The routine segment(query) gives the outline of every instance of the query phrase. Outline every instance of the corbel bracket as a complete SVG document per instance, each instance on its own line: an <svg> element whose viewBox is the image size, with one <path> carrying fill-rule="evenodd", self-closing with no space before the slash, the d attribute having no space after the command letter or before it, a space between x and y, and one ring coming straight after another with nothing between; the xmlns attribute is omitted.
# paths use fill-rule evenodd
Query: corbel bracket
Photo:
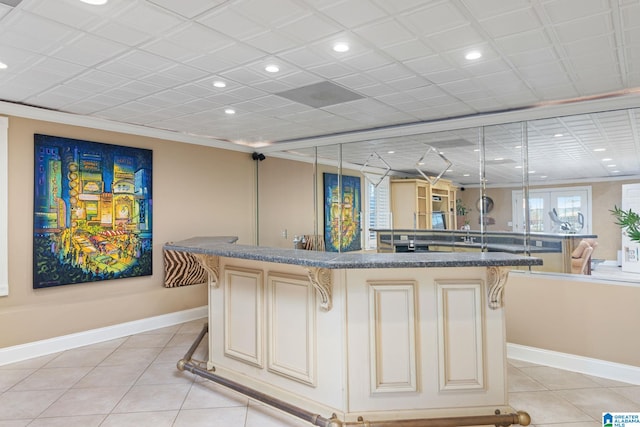
<svg viewBox="0 0 640 427"><path fill-rule="evenodd" d="M320 298L320 308L328 312L332 307L332 277L331 270L326 268L321 268L311 267L307 269L307 274L310 282L317 292Z"/></svg>
<svg viewBox="0 0 640 427"><path fill-rule="evenodd" d="M218 288L219 270L219 257L213 255L201 254L193 253L194 256L198 261L203 268L207 271L208 275L208 285L213 288Z"/></svg>
<svg viewBox="0 0 640 427"><path fill-rule="evenodd" d="M488 295L488 304L491 309L498 309L504 307L504 287L508 278L509 268L505 267L489 266L491 267L487 267Z"/></svg>

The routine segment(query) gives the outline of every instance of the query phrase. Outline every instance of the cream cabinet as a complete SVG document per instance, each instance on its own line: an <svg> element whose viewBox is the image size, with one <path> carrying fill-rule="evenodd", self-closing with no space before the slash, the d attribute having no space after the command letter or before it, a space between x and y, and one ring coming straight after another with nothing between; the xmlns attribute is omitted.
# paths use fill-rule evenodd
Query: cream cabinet
<svg viewBox="0 0 640 427"><path fill-rule="evenodd" d="M393 179L391 183L391 208L393 229L431 229L435 228L456 229L456 187L448 180L441 179L434 185L423 179ZM443 215L433 215L434 211ZM444 224L438 224L441 220Z"/></svg>

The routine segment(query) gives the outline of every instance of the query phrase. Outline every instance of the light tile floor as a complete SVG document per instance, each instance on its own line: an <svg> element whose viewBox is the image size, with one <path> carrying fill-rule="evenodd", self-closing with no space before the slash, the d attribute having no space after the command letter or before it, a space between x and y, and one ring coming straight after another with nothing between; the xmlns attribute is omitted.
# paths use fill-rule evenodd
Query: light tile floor
<svg viewBox="0 0 640 427"><path fill-rule="evenodd" d="M202 327L203 319L90 346L0 367L0 427L43 426L86 427L96 426L107 427L171 427L247 427L306 426L310 425L226 389L200 377L176 370L176 363L188 349ZM508 369L509 396L511 407L528 411L535 425L549 427L601 427L601 415L603 411L640 412L640 387L542 366L511 360ZM194 355L194 359L206 359L206 348L202 344Z"/></svg>

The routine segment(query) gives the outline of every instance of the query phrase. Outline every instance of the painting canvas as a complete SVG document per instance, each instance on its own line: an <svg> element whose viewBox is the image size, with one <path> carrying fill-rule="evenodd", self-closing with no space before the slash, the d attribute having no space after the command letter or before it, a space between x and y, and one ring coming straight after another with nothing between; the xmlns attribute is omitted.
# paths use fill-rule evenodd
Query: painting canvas
<svg viewBox="0 0 640 427"><path fill-rule="evenodd" d="M337 174L323 173L324 185L324 211L325 245L327 251L341 252L361 250L361 186L359 177L349 176L341 176L341 183Z"/></svg>
<svg viewBox="0 0 640 427"><path fill-rule="evenodd" d="M152 275L152 150L143 149L37 134L34 138L35 153L34 182L33 287L40 288L121 278Z"/></svg>

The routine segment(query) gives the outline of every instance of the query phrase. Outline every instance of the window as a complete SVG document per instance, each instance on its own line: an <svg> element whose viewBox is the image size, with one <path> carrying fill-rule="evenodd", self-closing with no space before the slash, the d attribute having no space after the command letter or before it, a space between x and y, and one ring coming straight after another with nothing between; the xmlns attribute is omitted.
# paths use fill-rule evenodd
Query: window
<svg viewBox="0 0 640 427"><path fill-rule="evenodd" d="M366 189L365 212L367 220L364 225L365 227L365 235L364 249L375 249L377 246L376 234L372 229L380 228L387 229L391 227L390 214L390 204L389 177L386 177L380 181L380 176L365 174ZM377 186L374 183L380 182Z"/></svg>
<svg viewBox="0 0 640 427"><path fill-rule="evenodd" d="M590 234L592 229L591 224L591 186L533 189L529 191L529 223L531 232L562 233L571 233ZM513 231L524 232L524 203L522 191L513 191L512 195L513 211Z"/></svg>

